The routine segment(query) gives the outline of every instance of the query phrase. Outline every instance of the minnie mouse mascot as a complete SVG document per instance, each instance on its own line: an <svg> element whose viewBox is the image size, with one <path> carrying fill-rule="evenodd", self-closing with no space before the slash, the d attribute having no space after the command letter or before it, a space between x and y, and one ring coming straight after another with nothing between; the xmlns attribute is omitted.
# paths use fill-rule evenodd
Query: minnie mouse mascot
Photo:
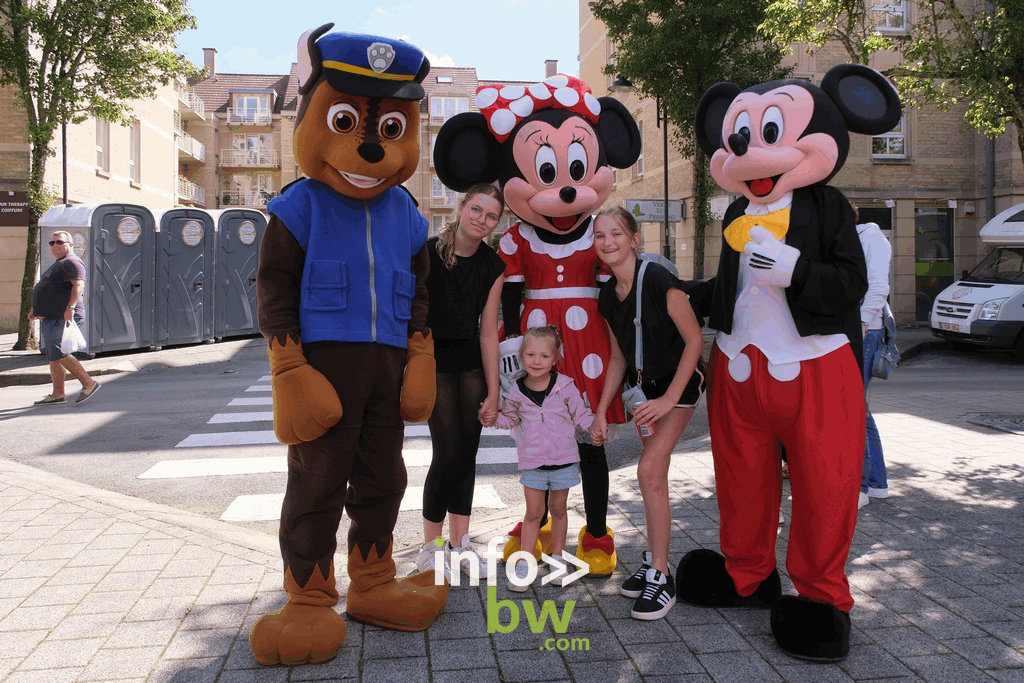
<svg viewBox="0 0 1024 683"><path fill-rule="evenodd" d="M842 167L850 146L849 131L875 136L891 130L902 114L898 95L882 75L863 65L839 65L825 75L819 88L802 80L773 81L742 90L730 83L716 84L704 94L697 110L696 137L711 161L711 173L722 188L741 197L726 210L723 249L710 306L709 326L718 332L710 363L709 413L720 521L721 554L705 549L688 552L677 569L677 596L690 604L717 607L771 607L771 630L781 649L794 657L817 661L840 661L848 655L853 601L844 569L854 530L864 454L865 413L859 304L867 290L866 266L850 204L838 190L825 185ZM787 449L793 505L787 569L799 596L782 596L775 549L782 486L776 440Z"/></svg>
<svg viewBox="0 0 1024 683"><path fill-rule="evenodd" d="M599 283L607 280L593 246L592 217L610 195L614 184L613 168L627 168L637 160L642 146L637 125L627 110L613 98L595 98L586 84L573 77L559 74L530 86L480 86L475 97L480 113L457 114L442 127L435 144L434 162L442 183L459 192L478 182L500 182L508 208L521 219L501 237L499 251L506 264L503 313L505 337L519 335L523 316L527 328L552 324L559 326L564 336L564 359L560 371L573 379L591 405L598 404L611 351L604 323L596 308ZM579 443L587 525L580 532L577 556L589 564L591 574L608 575L614 570L616 559L613 535L606 525L609 479L605 448ZM608 410L608 424L626 423L622 403L616 403ZM505 558L519 548L516 533L505 548Z"/></svg>

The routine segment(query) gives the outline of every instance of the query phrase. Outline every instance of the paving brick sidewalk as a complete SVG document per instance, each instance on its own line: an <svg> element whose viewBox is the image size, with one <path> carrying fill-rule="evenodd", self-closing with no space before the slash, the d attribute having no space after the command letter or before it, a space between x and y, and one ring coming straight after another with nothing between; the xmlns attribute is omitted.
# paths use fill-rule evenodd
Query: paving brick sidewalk
<svg viewBox="0 0 1024 683"><path fill-rule="evenodd" d="M488 634L484 588L454 588L444 613L426 633L399 633L351 623L341 656L325 665L263 668L254 662L245 637L257 617L284 604L276 538L207 518L75 483L25 466L0 460L0 681L80 681L280 681L357 680L365 682L612 681L1024 681L1024 479L1020 463L1024 437L971 424L972 417L946 397L871 399L885 447L893 496L872 502L861 512L848 566L855 604L851 656L838 665L806 664L782 655L772 640L766 611L701 609L679 604L660 622L640 622L629 618L630 602L616 592L644 546L642 504L632 467L612 472L609 523L616 532L621 564L610 580L589 580L565 589L538 586L523 594L510 594L501 581L495 599L576 602L565 637L589 640L589 650L541 651L546 638L559 638L549 622L542 633L531 632L524 612L514 632ZM698 546L717 549L717 513L709 442L704 437L680 444L669 471L674 525L671 560ZM972 411L996 413L1020 404L1020 394L990 392L972 395ZM473 521L479 541L507 527L507 518ZM410 571L413 539L398 539L401 571ZM579 529L581 500L574 498L569 528ZM784 524L777 554L783 568L788 526Z"/></svg>

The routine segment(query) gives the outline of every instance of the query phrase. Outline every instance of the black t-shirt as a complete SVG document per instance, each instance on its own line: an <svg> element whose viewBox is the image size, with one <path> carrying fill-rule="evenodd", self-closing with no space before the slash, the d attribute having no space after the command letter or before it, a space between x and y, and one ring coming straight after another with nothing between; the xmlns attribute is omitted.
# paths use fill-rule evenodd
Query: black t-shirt
<svg viewBox="0 0 1024 683"><path fill-rule="evenodd" d="M497 253L483 242L474 254L468 257L456 257L456 265L450 271L437 253L438 237L432 237L427 242L430 259L430 270L427 280L429 303L427 322L434 339L461 340L479 339L479 319L492 286L505 269L505 263Z"/></svg>
<svg viewBox="0 0 1024 683"><path fill-rule="evenodd" d="M46 319L63 318L70 300L74 280L86 280L86 266L75 254L70 254L57 261L43 274L33 290L32 304L33 314ZM75 314L80 317L84 317L84 295L76 304Z"/></svg>
<svg viewBox="0 0 1024 683"><path fill-rule="evenodd" d="M645 380L653 380L673 373L677 367L685 347L685 343L668 312L667 303L668 290L675 289L686 292L685 284L660 265L652 262L648 264L643 281L641 316L643 332L643 373ZM634 380L636 371L635 352L636 338L634 320L636 313L636 285L641 261L637 260L631 289L623 301L619 301L615 291L617 281L614 276L602 286L598 301L598 311L607 320ZM702 323L698 316L698 325Z"/></svg>

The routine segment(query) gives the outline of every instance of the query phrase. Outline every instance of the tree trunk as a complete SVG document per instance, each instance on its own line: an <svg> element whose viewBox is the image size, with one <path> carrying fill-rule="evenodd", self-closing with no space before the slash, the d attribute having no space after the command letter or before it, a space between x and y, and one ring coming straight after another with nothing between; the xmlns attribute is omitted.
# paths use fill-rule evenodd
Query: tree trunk
<svg viewBox="0 0 1024 683"><path fill-rule="evenodd" d="M46 155L49 141L32 140L30 177L28 186L29 206L29 222L27 230L25 265L21 290L21 302L18 331L18 338L12 350L32 350L38 348L38 340L35 326L27 319L32 303L32 294L39 262L39 231L38 222L46 208L43 196L43 185Z"/></svg>
<svg viewBox="0 0 1024 683"><path fill-rule="evenodd" d="M711 218L709 203L710 197L715 187L714 181L710 174L708 158L698 146L693 159L694 173L693 180L694 202L694 238L693 261L693 279L704 279L705 245L705 237Z"/></svg>

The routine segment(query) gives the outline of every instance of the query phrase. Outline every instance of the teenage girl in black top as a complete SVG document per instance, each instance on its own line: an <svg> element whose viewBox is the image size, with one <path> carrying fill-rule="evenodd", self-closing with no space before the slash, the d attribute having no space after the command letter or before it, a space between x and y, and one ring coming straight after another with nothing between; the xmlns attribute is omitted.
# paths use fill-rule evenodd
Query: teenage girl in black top
<svg viewBox="0 0 1024 683"><path fill-rule="evenodd" d="M435 540L441 537L446 514L449 521L449 542L445 549L455 548L463 557L459 567L468 572L470 564L476 563L481 577L486 574L469 538L476 460L482 426L490 426L496 420L500 395L498 336L498 315L505 263L483 240L495 230L505 206L501 192L494 185L480 184L469 189L459 206L455 222L447 224L427 243L431 268L427 280L429 307L427 322L433 334L437 376L437 393L433 412L428 422L433 450L432 461L423 487L424 543L417 562L421 571L433 570Z"/></svg>
<svg viewBox="0 0 1024 683"><path fill-rule="evenodd" d="M654 427L654 434L644 440L637 473L645 509L648 543L641 567L621 586L620 593L636 600L631 613L634 618L649 620L663 617L675 602L675 584L669 572L668 561L671 533L671 514L668 492L668 470L671 453L689 422L704 391L705 366L700 356L704 343L700 324L678 279L661 266L649 262L642 282L641 315L643 362L642 388L647 400L632 413L637 425ZM636 283L639 270L638 249L642 239L633 216L619 206L600 212L595 221L594 244L600 259L609 266L614 276L602 286L597 308L608 323L608 333L615 342L591 433L596 444L603 442L608 432L603 412L617 395L627 372L635 385L637 374L635 351Z"/></svg>

